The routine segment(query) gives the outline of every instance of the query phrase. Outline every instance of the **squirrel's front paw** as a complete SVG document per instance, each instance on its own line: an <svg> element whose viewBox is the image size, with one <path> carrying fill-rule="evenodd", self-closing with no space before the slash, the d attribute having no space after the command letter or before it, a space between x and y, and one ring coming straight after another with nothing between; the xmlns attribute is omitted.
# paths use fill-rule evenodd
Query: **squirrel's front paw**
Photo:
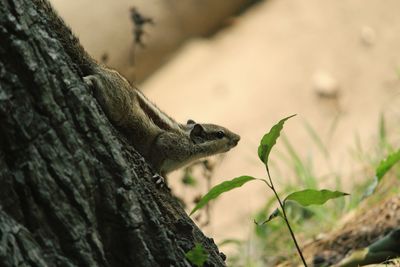
<svg viewBox="0 0 400 267"><path fill-rule="evenodd" d="M154 174L156 175L152 175L154 176L152 177L156 184L159 188L163 188L166 184L166 182L165 178L158 174Z"/></svg>

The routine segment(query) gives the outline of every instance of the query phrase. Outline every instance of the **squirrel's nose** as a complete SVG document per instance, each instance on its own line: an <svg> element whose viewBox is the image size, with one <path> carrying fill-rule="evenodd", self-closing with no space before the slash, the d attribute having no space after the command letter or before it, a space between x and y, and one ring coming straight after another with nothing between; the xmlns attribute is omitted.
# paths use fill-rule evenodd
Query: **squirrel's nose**
<svg viewBox="0 0 400 267"><path fill-rule="evenodd" d="M237 145L240 140L240 136L239 135L235 135L235 139L234 137L233 140L232 140L235 146Z"/></svg>

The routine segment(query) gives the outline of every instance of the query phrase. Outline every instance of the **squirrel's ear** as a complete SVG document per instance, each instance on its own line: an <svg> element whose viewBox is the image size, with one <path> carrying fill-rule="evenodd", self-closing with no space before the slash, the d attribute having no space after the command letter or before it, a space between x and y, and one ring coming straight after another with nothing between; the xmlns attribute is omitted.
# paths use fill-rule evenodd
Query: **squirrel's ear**
<svg viewBox="0 0 400 267"><path fill-rule="evenodd" d="M201 136L204 131L204 129L202 125L200 124L195 124L192 129L190 133L190 134L191 139L195 139L193 138L197 137Z"/></svg>
<svg viewBox="0 0 400 267"><path fill-rule="evenodd" d="M196 122L194 120L190 119L187 121L187 124L196 124Z"/></svg>

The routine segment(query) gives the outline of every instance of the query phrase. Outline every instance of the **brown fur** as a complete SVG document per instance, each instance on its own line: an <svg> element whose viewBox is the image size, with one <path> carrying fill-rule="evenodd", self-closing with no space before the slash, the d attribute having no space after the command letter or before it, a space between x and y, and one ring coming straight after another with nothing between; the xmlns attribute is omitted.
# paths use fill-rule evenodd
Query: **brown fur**
<svg viewBox="0 0 400 267"><path fill-rule="evenodd" d="M46 0L33 0L38 7L44 9L49 15L51 31L55 38L61 42L65 51L72 61L77 63L79 73L83 76L85 81L93 90L94 95L111 122L126 135L129 141L150 163L158 172L169 172L199 158L227 151L236 145L241 137L220 126L209 124L197 124L193 122L186 125L180 124L160 110L116 71L100 65L84 50L78 39ZM216 133L223 133L222 137Z"/></svg>

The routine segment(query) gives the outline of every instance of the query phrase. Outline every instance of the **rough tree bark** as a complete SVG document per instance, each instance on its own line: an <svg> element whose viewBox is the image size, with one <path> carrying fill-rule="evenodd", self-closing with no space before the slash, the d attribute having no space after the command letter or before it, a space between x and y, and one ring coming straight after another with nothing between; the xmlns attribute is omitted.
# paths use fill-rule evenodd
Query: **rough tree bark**
<svg viewBox="0 0 400 267"><path fill-rule="evenodd" d="M84 83L77 67L63 50L55 34L49 31L47 13L38 6L39 0L0 0L0 266L191 266L184 254L198 242L210 253L206 266L224 266L223 256L212 240L204 236L167 189L158 189L151 179L152 173L148 165L134 149L126 144L109 122Z"/></svg>

